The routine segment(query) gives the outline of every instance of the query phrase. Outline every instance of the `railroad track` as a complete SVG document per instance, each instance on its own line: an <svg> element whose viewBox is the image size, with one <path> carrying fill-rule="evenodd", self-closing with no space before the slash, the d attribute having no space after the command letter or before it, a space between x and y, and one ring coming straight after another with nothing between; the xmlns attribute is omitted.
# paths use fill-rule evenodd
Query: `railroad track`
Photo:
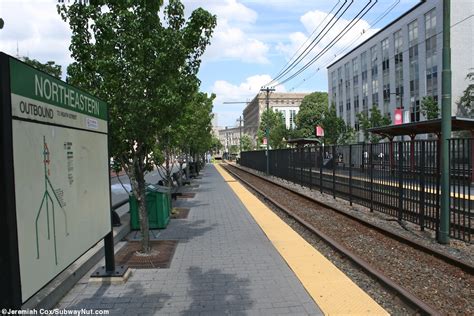
<svg viewBox="0 0 474 316"><path fill-rule="evenodd" d="M392 291L415 311L424 314L474 314L474 267L466 263L424 246L333 208L307 196L237 167L226 165L226 170L259 194L276 207L284 212L312 233L316 235L327 243L334 249L348 258L366 272Z"/></svg>

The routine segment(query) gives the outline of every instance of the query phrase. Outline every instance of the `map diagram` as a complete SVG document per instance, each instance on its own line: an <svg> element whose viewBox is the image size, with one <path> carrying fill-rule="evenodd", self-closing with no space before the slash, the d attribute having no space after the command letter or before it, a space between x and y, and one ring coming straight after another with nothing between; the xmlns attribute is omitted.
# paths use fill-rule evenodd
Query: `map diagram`
<svg viewBox="0 0 474 316"><path fill-rule="evenodd" d="M41 203L36 216L35 226L36 230L36 241L37 259L40 259L39 235L38 236L39 231L38 227L40 216L46 214L47 239L51 241L51 225L52 227L52 231L56 266L58 265L58 261L56 233L56 212L57 208L61 209L64 217L65 233L67 237L69 235L67 223L67 215L64 209L65 205L63 197L63 190L54 188L50 180L50 153L45 135L43 138L43 152L44 178L44 192Z"/></svg>

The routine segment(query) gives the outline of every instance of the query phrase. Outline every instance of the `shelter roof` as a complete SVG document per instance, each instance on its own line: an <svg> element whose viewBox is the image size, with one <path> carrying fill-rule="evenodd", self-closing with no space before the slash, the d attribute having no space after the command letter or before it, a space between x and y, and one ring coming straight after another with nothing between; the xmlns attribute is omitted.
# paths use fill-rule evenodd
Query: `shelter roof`
<svg viewBox="0 0 474 316"><path fill-rule="evenodd" d="M320 144L321 142L321 140L317 138L297 138L295 139L290 139L286 141L289 144L294 144L299 147L300 146L302 146L310 144Z"/></svg>
<svg viewBox="0 0 474 316"><path fill-rule="evenodd" d="M388 137L400 136L405 135L414 135L430 133L434 133L439 134L441 131L441 119L435 119L433 120L429 120L418 122L414 122L396 125L392 125L372 128L368 129L369 132L381 135ZM455 116L451 117L452 131L464 131L462 130L474 131L474 119L466 118L459 118Z"/></svg>

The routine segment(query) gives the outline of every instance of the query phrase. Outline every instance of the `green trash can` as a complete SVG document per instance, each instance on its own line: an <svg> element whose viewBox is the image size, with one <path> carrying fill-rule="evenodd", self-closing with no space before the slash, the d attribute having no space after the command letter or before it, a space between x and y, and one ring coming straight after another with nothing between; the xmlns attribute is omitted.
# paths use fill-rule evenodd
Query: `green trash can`
<svg viewBox="0 0 474 316"><path fill-rule="evenodd" d="M170 219L171 209L171 203L170 190L166 187L151 184L147 184L146 187L146 199L145 197L148 212L149 222L149 229L165 229ZM134 196L130 196L129 200L130 210L130 224L132 230L140 230L138 203Z"/></svg>

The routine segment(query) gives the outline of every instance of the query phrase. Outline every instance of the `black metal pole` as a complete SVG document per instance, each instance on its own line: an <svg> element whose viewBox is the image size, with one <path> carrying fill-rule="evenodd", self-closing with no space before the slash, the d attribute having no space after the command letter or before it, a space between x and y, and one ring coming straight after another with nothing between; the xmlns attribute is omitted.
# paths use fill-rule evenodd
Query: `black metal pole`
<svg viewBox="0 0 474 316"><path fill-rule="evenodd" d="M352 145L349 145L349 200L351 207L352 205Z"/></svg>
<svg viewBox="0 0 474 316"><path fill-rule="evenodd" d="M320 192L323 193L323 165L324 161L323 150L324 149L321 145L320 147Z"/></svg>
<svg viewBox="0 0 474 316"><path fill-rule="evenodd" d="M398 166L399 168L398 172L399 176L399 184L398 182L399 188L399 198L398 217L398 221L401 222L403 217L403 143L401 140L399 143L399 147L398 154L399 162Z"/></svg>
<svg viewBox="0 0 474 316"><path fill-rule="evenodd" d="M335 154L336 156L335 145L332 145L332 154L333 172L333 196L334 200L336 198L335 185L335 177L336 163Z"/></svg>
<svg viewBox="0 0 474 316"><path fill-rule="evenodd" d="M374 170L373 157L373 146L372 142L369 146L369 161L368 166L370 174L370 211L373 212L373 188L373 174Z"/></svg>
<svg viewBox="0 0 474 316"><path fill-rule="evenodd" d="M110 214L111 222L111 230L104 238L105 262L105 269L107 273L113 273L115 270L114 244L113 229L112 205L111 203L112 199L111 188L111 179L109 173L108 177L109 181L109 209L111 210ZM108 161L108 170L111 171L110 160L110 145L109 145L107 149L107 153L109 158ZM108 131L110 131L110 113L107 109L107 117ZM110 141L110 138L109 133L107 137L108 137ZM111 144L109 140L108 144Z"/></svg>
<svg viewBox="0 0 474 316"><path fill-rule="evenodd" d="M425 197L425 141L422 141L421 144L420 168L420 173L419 171L420 179L420 193L419 197L420 219L420 228L422 232L424 230L425 208L425 202L426 204Z"/></svg>

